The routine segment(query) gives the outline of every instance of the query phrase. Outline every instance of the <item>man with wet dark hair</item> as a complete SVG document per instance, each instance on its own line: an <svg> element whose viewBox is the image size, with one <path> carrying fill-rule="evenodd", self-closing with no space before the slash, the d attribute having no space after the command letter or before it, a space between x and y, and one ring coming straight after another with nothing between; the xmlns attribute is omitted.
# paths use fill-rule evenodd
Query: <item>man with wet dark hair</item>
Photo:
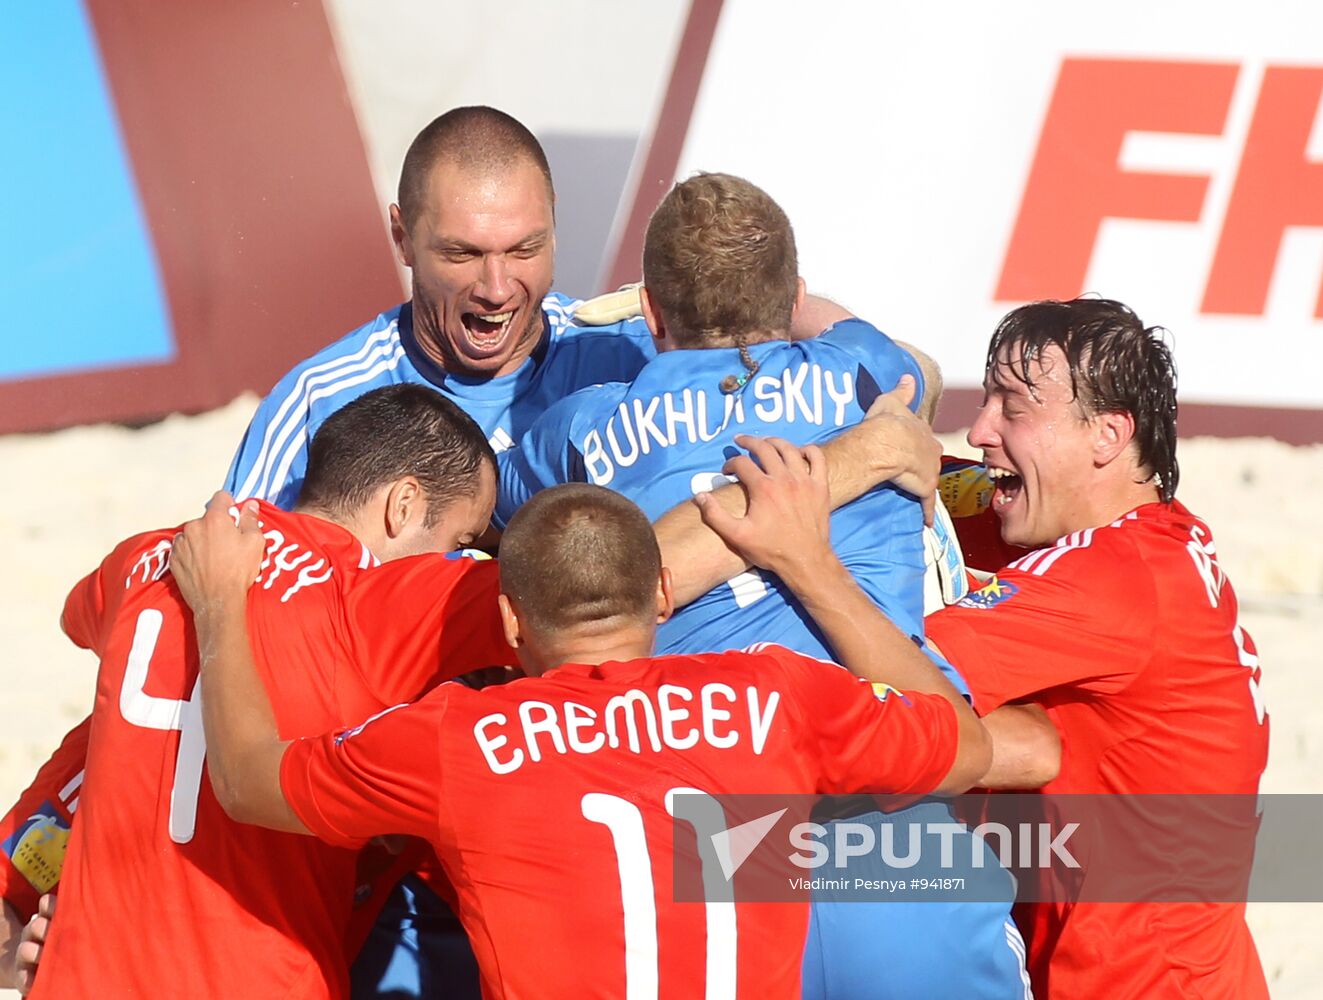
<svg viewBox="0 0 1323 1000"><path fill-rule="evenodd" d="M994 488L991 500L1005 542L1031 549L962 601L927 618L930 638L964 672L980 714L1017 701L1041 703L1060 732L1064 748L1059 775L1044 792L1136 794L1255 794L1267 758L1268 732L1255 645L1238 623L1236 596L1220 565L1210 529L1176 500L1176 379L1171 354L1159 328L1145 326L1130 308L1107 299L1032 302L1007 314L992 337L984 382L985 401L967 439L982 451ZM1035 996L1266 998L1263 974L1240 904L1052 904L1028 905L1017 917L1027 939Z"/></svg>
<svg viewBox="0 0 1323 1000"><path fill-rule="evenodd" d="M1144 477L1136 485L1153 484L1164 503L1173 500L1179 476L1176 454L1177 387L1174 360L1159 327L1146 327L1129 307L1112 299L1081 298L1069 302L1041 301L1008 312L992 334L985 371L999 389L1013 393L1017 383L1036 400L1040 397L1034 374L1047 353L1061 354L1077 417L1085 421L1107 412L1128 414L1134 425L1130 435L1138 474Z"/></svg>

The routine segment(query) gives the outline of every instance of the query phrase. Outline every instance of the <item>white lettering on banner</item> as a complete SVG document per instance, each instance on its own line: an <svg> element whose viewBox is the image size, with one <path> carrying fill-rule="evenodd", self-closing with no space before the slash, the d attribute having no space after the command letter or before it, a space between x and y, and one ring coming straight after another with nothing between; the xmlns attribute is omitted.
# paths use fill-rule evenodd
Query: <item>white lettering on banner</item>
<svg viewBox="0 0 1323 1000"><path fill-rule="evenodd" d="M779 691L763 692L751 685L746 688L742 706L736 690L723 683L708 683L696 692L678 685L662 684L656 690L630 689L611 697L600 712L577 702L556 703L532 699L518 703L514 718L501 711L488 714L475 722L473 738L493 774L511 774L527 762L536 763L553 754L590 754L610 748L636 754L689 750L702 742L716 749L729 749L746 741L755 755L764 753L781 700ZM718 707L718 699L728 707Z"/></svg>
<svg viewBox="0 0 1323 1000"><path fill-rule="evenodd" d="M711 442L732 425L747 430L750 414L756 424L783 420L815 426L845 426L849 407L856 399L854 374L837 372L806 361L780 375L756 375L747 389L752 399L747 416L743 394L725 394L700 388L686 388L678 392L666 391L646 400L637 398L622 402L604 425L584 433L580 449L589 481L597 485L609 485L618 470L628 468L655 448L669 448L679 443ZM714 424L714 417L719 411L722 419Z"/></svg>

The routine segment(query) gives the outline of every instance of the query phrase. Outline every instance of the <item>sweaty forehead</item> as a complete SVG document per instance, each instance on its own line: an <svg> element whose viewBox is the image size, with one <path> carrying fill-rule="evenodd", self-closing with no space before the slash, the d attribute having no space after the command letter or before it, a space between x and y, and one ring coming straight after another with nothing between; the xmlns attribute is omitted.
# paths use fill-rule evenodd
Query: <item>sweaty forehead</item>
<svg viewBox="0 0 1323 1000"><path fill-rule="evenodd" d="M1055 398L1073 399L1074 395L1068 363L1063 351L1053 343L1038 348L1021 341L1013 341L1001 345L985 373L984 386L989 392L994 390L1013 395L1026 395L1036 399Z"/></svg>
<svg viewBox="0 0 1323 1000"><path fill-rule="evenodd" d="M425 214L444 222L472 214L509 218L546 219L551 215L551 193L546 179L536 164L524 157L512 161L492 163L466 163L451 159L442 159L433 166L428 176L423 204Z"/></svg>

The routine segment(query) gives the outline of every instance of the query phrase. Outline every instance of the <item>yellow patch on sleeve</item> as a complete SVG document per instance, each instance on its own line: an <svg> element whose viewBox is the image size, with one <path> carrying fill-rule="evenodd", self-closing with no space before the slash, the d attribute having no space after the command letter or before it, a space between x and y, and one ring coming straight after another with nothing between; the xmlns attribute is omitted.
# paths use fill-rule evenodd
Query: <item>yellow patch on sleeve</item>
<svg viewBox="0 0 1323 1000"><path fill-rule="evenodd" d="M3 847L15 869L40 893L48 892L60 879L70 831L58 813L47 803L4 843Z"/></svg>

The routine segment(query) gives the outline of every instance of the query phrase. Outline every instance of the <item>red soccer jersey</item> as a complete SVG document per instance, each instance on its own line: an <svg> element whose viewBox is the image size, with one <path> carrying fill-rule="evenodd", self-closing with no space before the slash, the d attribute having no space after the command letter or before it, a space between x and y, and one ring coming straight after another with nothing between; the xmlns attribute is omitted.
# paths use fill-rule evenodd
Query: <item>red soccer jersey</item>
<svg viewBox="0 0 1323 1000"><path fill-rule="evenodd" d="M67 634L101 658L85 776L61 885L62 905L41 964L32 998L85 996L338 997L348 992L343 943L355 882L356 852L228 821L203 777L205 752L192 621L168 571L172 530L138 536L122 544L70 594L62 620ZM324 731L418 693L439 679L510 658L495 612L496 564L427 555L374 568L375 559L351 534L330 522L262 505L260 517L268 544L260 576L249 597L248 621L257 661L286 738Z"/></svg>
<svg viewBox="0 0 1323 1000"><path fill-rule="evenodd" d="M287 799L310 831L347 847L389 829L429 838L460 897L459 913L478 957L485 997L702 997L707 983L724 997L798 997L808 904L734 903L733 929L706 926L724 910L673 899L672 822L666 803L670 790L736 793L928 792L949 772L956 752L956 718L951 705L935 695L876 697L871 686L840 668L771 645L754 651L651 658L593 666L566 665L545 675L475 692L451 683L350 733L292 743L282 763L281 781Z"/></svg>
<svg viewBox="0 0 1323 1000"><path fill-rule="evenodd" d="M1010 701L1030 699L1043 705L1062 735L1061 773L1043 792L1255 794L1267 759L1268 725L1259 689L1260 670L1252 641L1239 625L1236 596L1219 565L1210 530L1179 503L1141 506L1110 525L1078 532L1015 560L978 591L927 619L928 636L961 671L982 714ZM1135 998L1196 996L1232 1000L1267 996L1263 976L1241 905L1145 904L1028 905L1017 916L1030 946L1029 965L1037 996Z"/></svg>

